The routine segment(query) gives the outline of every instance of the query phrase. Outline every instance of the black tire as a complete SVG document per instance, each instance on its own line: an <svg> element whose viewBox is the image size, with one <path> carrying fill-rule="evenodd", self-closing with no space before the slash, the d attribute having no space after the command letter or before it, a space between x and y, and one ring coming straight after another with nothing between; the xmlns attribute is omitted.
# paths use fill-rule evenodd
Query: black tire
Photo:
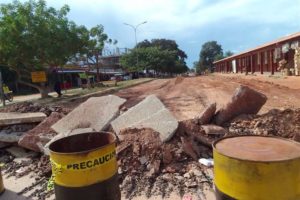
<svg viewBox="0 0 300 200"><path fill-rule="evenodd" d="M14 101L13 100L13 94L8 94L7 96L7 100L10 102Z"/></svg>
<svg viewBox="0 0 300 200"><path fill-rule="evenodd" d="M11 94L5 94L4 96L6 101L7 100L10 102L14 101L13 100L13 95Z"/></svg>

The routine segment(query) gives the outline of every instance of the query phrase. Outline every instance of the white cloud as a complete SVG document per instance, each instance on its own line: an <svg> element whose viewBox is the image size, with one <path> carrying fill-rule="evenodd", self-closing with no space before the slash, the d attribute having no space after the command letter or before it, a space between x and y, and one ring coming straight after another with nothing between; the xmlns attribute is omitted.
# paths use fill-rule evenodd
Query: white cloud
<svg viewBox="0 0 300 200"><path fill-rule="evenodd" d="M72 10L72 16L78 20L83 19L91 19L93 17L101 22L101 17L107 20L106 16L116 17L121 24L124 20L129 23L136 24L147 19L147 30L140 34L151 35L172 35L176 34L180 37L184 37L184 33L189 32L194 29L200 29L211 23L215 23L220 22L222 26L222 21L227 20L234 20L246 23L256 22L257 23L282 23L290 20L290 23L299 23L298 20L291 20L293 15L297 13L300 7L300 0L293 1L293 5L289 5L284 1L278 1L263 2L260 0L225 0L221 1L211 0L150 0L88 0L84 1L78 0L66 0L62 1L57 0L48 2L52 4L59 4L66 3L70 5ZM152 32L147 34L147 31Z"/></svg>
<svg viewBox="0 0 300 200"><path fill-rule="evenodd" d="M224 49L229 49L242 50L242 46L250 47L258 42L266 40L270 40L289 33L300 31L300 0L295 0L288 2L285 0L267 0L263 1L259 0L48 0L48 5L59 7L67 3L71 7L70 18L80 24L83 24L89 27L99 24L103 24L106 30L111 37L119 40L119 46L123 46L132 47L134 43L133 31L128 27L123 25L123 21L134 25L146 20L147 24L141 26L138 31L138 37L139 41L144 39L159 38L168 38L176 40L185 51L191 52L189 63L196 59L200 50L201 44L207 40L214 39L219 41L224 45ZM10 2L7 0L0 0L0 2Z"/></svg>

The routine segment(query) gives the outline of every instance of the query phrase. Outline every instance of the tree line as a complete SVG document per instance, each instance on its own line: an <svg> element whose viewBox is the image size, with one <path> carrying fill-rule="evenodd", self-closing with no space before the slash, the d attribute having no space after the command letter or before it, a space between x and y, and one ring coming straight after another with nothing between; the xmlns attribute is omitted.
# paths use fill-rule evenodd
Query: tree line
<svg viewBox="0 0 300 200"><path fill-rule="evenodd" d="M45 84L36 84L32 83L30 73L33 71L45 71L49 73L56 67L65 65L68 62L75 62L82 61L90 63L99 71L100 63L99 58L106 43L112 44L116 44L118 41L110 39L104 31L103 25L97 25L89 29L82 25L78 25L67 18L70 8L66 5L59 9L47 6L46 1L42 0L35 1L31 0L23 3L17 0L11 3L1 4L0 9L0 66L5 66L16 73L18 82L25 85L35 88L40 91L42 97L47 97L50 88ZM99 81L99 76L96 77Z"/></svg>
<svg viewBox="0 0 300 200"><path fill-rule="evenodd" d="M131 50L131 52L121 57L121 65L129 71L140 71L145 70L147 71L152 70L157 73L179 74L187 71L188 69L185 60L187 57L186 53L180 49L177 44L174 40L164 39L152 39L151 41L145 40L137 44L135 48Z"/></svg>
<svg viewBox="0 0 300 200"><path fill-rule="evenodd" d="M63 66L67 63L77 63L81 61L92 65L97 72L97 81L100 81L99 74L101 63L99 59L105 44L116 44L117 41L109 38L102 25L97 25L89 29L83 25L79 25L68 19L67 15L70 11L69 5L66 5L59 9L47 6L45 0L30 0L26 2L22 2L18 0L14 0L12 3L0 4L0 66L6 66L16 74L17 82L37 89L43 97L47 97L50 87L47 83L36 84L31 82L31 72L36 71L45 71L50 76L57 66ZM158 73L181 73L188 70L185 61L187 55L180 49L175 41L164 39L154 39L150 41L146 40L141 42L129 53L122 57L121 63L127 71L153 70Z"/></svg>
<svg viewBox="0 0 300 200"><path fill-rule="evenodd" d="M26 2L22 2L18 0L14 0L12 3L0 4L0 66L8 68L13 71L19 83L35 88L41 93L42 97L47 97L49 90L49 85L45 84L35 84L31 82L31 71L46 71L50 75L57 66L63 66L67 63L77 63L80 61L90 64L97 72L97 81L100 81L99 74L101 63L99 59L106 44L117 44L117 40L113 40L106 34L102 25L97 25L89 29L83 25L79 25L68 19L67 15L70 11L69 5L66 5L59 9L47 6L45 0L30 0ZM148 71L152 70L156 73L165 74L178 74L183 73L189 70L186 64L187 55L184 51L180 49L176 41L167 39L152 39L151 41L145 40L139 43L128 53L120 58L121 65L129 72ZM230 51L223 53L222 47L215 41L209 41L202 46L199 57L199 61L195 62L194 65L198 72L208 70L213 71L213 61L232 55Z"/></svg>
<svg viewBox="0 0 300 200"><path fill-rule="evenodd" d="M224 52L221 45L216 42L218 41L208 41L202 45L199 56L199 60L195 62L194 63L194 69L199 73L203 72L209 70L207 71L213 72L214 68L213 67L213 62L214 62L233 55L233 52L229 51L226 51Z"/></svg>

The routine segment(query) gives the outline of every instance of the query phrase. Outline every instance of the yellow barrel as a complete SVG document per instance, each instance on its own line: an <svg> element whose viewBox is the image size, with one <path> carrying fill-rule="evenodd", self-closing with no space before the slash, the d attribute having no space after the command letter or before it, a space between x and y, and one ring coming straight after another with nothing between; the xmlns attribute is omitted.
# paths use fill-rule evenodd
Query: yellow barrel
<svg viewBox="0 0 300 200"><path fill-rule="evenodd" d="M115 146L115 139L114 135L107 133L92 132L65 137L54 142L49 146L50 152L50 157L52 164L52 173L54 177L55 192L56 200L97 200L101 199L112 200L120 200L120 192L117 173L117 166Z"/></svg>
<svg viewBox="0 0 300 200"><path fill-rule="evenodd" d="M4 188L3 180L2 176L1 167L0 169L0 195L3 193L5 189Z"/></svg>
<svg viewBox="0 0 300 200"><path fill-rule="evenodd" d="M276 137L250 136L226 137L217 141L213 144L214 168L214 180L216 191L217 200L231 199L246 200L300 200L300 143L289 140Z"/></svg>

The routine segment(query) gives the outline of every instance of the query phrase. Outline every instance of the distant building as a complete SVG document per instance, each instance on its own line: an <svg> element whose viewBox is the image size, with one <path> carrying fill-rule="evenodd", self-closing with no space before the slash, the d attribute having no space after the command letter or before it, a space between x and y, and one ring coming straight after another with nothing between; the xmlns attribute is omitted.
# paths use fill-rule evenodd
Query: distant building
<svg viewBox="0 0 300 200"><path fill-rule="evenodd" d="M66 88L77 87L79 86L80 81L78 81L80 74L85 73L91 76L95 77L97 73L97 69L94 63L89 63L80 61L73 63L69 62L67 65L63 66L55 67L55 71L59 76L59 78L62 83L62 88ZM121 49L117 48L112 52L107 50L103 51L103 55L99 59L99 72L101 81L109 80L112 76L125 74L126 72L122 67L120 63L120 59L123 54L128 52L127 48Z"/></svg>
<svg viewBox="0 0 300 200"><path fill-rule="evenodd" d="M273 74L281 71L286 69L287 73L293 73L300 76L300 71L299 60L300 36L300 32L292 34L262 45L244 52L239 53L235 55L219 60L214 63L215 72L230 73L256 73L265 74L263 73Z"/></svg>

